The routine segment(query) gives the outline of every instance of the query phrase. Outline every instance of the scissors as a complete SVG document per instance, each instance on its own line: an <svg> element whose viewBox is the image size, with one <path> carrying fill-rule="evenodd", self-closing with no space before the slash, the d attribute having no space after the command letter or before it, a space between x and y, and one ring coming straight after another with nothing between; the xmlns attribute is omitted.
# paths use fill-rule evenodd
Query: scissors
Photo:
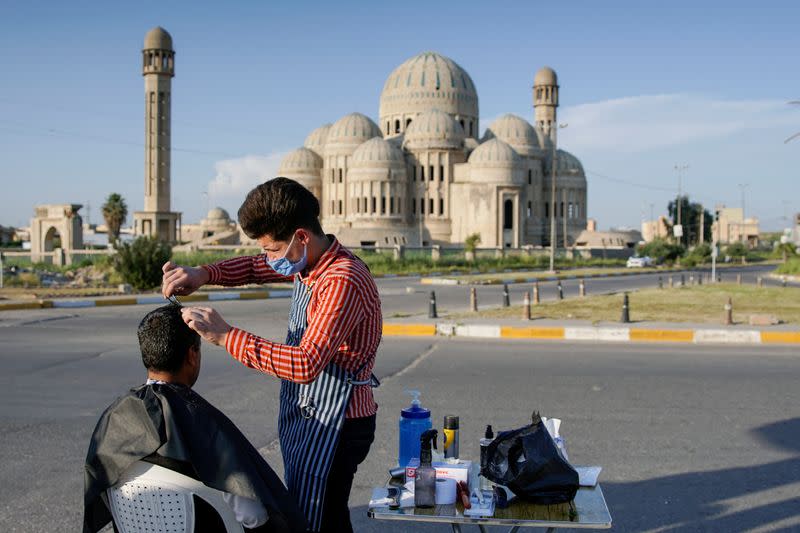
<svg viewBox="0 0 800 533"><path fill-rule="evenodd" d="M179 307L183 307L182 305L174 295L169 295L171 296L164 298L167 300L172 304L177 306Z"/></svg>

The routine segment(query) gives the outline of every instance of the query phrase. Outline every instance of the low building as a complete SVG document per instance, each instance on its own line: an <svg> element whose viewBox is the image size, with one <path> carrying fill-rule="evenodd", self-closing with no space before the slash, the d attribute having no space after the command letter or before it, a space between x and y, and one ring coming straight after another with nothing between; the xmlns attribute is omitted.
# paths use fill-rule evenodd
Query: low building
<svg viewBox="0 0 800 533"><path fill-rule="evenodd" d="M757 246L759 242L759 223L758 219L753 217L749 218L744 218L744 210L741 208L730 208L723 206L718 206L716 209L715 220L712 226L712 236L719 244L727 244L737 242L744 242L748 247L753 248Z"/></svg>
<svg viewBox="0 0 800 533"><path fill-rule="evenodd" d="M641 232L634 230L622 230L596 231L590 228L583 231L577 236L573 249L584 258L601 258L605 259L620 258L625 259L635 254L636 246L643 240Z"/></svg>
<svg viewBox="0 0 800 533"><path fill-rule="evenodd" d="M0 225L0 245L6 246L14 242L16 237L16 230L12 227L8 227Z"/></svg>
<svg viewBox="0 0 800 533"><path fill-rule="evenodd" d="M672 235L670 230L671 226L670 222L666 217L662 215L655 220L643 221L641 225L641 231L642 237L645 242L650 242L656 239L667 239Z"/></svg>

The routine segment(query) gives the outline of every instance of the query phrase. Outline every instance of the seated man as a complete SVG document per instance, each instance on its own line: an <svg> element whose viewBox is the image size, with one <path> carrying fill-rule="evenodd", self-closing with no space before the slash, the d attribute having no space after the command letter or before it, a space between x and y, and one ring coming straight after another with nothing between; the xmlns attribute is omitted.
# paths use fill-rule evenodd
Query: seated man
<svg viewBox="0 0 800 533"><path fill-rule="evenodd" d="M107 489L115 485L134 462L141 460L180 472L224 493L223 497L243 526L258 531L305 531L305 518L280 480L258 452L228 418L191 389L199 376L201 360L199 336L183 322L179 305L168 305L149 312L139 324L138 335L143 362L148 374L147 383L132 390L114 402L102 415L94 431L85 463L84 533L95 533L112 520L106 494ZM198 531L219 531L211 523L221 524L219 517L207 503L195 497Z"/></svg>

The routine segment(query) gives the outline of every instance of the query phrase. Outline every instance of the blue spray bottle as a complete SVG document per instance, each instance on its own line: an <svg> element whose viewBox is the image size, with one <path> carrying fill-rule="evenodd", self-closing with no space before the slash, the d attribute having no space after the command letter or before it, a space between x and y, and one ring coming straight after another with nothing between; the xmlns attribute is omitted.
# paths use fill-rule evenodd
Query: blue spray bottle
<svg viewBox="0 0 800 533"><path fill-rule="evenodd" d="M432 428L431 414L429 410L421 406L419 399L420 392L415 390L406 390L405 392L413 397L410 407L401 410L401 414L399 422L399 446L398 465L401 467L406 467L411 459L420 457L420 439L423 433Z"/></svg>

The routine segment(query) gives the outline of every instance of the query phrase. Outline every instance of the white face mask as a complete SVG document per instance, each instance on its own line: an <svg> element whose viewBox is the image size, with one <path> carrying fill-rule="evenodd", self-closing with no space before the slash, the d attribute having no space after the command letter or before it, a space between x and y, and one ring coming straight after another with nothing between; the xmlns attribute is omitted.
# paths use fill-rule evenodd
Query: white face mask
<svg viewBox="0 0 800 533"><path fill-rule="evenodd" d="M266 260L267 264L276 272L284 276L290 276L300 272L307 266L307 247L305 244L303 255L298 261L294 262L290 261L286 256L294 241L295 235L293 235L283 257L273 260Z"/></svg>

